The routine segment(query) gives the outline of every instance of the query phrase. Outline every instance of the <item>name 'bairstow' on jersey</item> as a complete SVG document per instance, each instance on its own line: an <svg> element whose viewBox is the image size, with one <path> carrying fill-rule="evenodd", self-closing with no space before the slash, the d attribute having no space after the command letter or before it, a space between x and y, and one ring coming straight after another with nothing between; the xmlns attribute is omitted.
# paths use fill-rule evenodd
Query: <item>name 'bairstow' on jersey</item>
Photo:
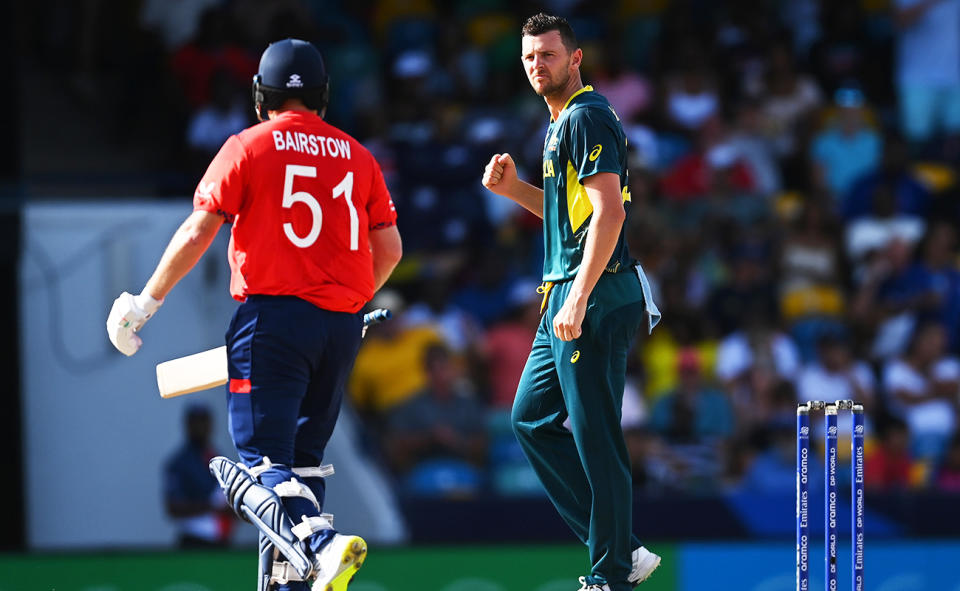
<svg viewBox="0 0 960 591"><path fill-rule="evenodd" d="M345 139L321 136L299 132L283 132L275 129L272 134L276 151L290 150L308 154L351 159L350 143Z"/></svg>

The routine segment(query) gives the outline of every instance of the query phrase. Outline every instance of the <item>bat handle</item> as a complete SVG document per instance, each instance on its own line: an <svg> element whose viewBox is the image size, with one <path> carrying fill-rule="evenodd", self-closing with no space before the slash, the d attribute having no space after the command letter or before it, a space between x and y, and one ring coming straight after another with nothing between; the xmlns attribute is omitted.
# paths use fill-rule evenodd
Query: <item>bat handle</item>
<svg viewBox="0 0 960 591"><path fill-rule="evenodd" d="M364 315L363 320L364 325L368 326L380 323L391 318L392 314L389 309L379 308Z"/></svg>

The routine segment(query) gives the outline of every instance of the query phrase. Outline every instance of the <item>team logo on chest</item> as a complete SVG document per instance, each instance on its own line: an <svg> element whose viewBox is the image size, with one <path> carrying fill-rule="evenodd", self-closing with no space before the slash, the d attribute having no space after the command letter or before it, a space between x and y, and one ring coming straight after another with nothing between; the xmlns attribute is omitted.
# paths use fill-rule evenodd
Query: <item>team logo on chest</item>
<svg viewBox="0 0 960 591"><path fill-rule="evenodd" d="M558 130L554 130L553 134L548 134L548 138L546 148L544 155L543 168L543 178L556 177L555 166L552 157L548 154L551 152L556 152L559 145Z"/></svg>
<svg viewBox="0 0 960 591"><path fill-rule="evenodd" d="M547 147L547 151L556 151L559 143L558 135L555 132L550 138Z"/></svg>

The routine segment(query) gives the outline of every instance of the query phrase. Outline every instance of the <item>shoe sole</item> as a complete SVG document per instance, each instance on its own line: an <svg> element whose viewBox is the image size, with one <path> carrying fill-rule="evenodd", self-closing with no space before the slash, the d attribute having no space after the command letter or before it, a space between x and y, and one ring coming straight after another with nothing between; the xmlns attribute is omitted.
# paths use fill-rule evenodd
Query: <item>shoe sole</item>
<svg viewBox="0 0 960 591"><path fill-rule="evenodd" d="M646 575L635 581L630 581L631 584L636 587L638 585L650 578L650 577L659 566L663 557L657 556L652 567Z"/></svg>
<svg viewBox="0 0 960 591"><path fill-rule="evenodd" d="M346 545L340 560L340 566L332 579L323 587L324 591L346 591L349 584L357 572L364 562L367 554L367 545L365 541L358 536L352 536L352 538Z"/></svg>

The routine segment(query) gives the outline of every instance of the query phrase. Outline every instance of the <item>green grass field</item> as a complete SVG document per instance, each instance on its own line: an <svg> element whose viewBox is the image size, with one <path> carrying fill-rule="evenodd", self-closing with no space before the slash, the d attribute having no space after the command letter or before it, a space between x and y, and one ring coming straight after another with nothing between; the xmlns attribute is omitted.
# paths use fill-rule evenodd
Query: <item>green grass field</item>
<svg viewBox="0 0 960 591"><path fill-rule="evenodd" d="M588 567L586 549L580 546L519 546L420 548L371 548L369 557L349 591L577 591L577 577L585 573ZM255 551L251 549L222 552L177 552L0 556L0 591L253 591L255 587ZM657 549L664 557L663 565L643 587L643 591L662 591L675 589L674 562L670 546L659 544Z"/></svg>
<svg viewBox="0 0 960 591"><path fill-rule="evenodd" d="M577 577L587 570L586 549L576 545L500 545L398 548L373 548L365 565L351 585L349 591L578 591ZM224 552L142 552L0 555L0 591L255 591L255 551L241 549ZM663 556L662 566L637 591L794 591L794 546L789 540L741 542L727 541L665 543L651 542L650 546ZM960 591L960 582L954 565L960 553L960 539L900 540L868 541L866 557L866 589L909 589L913 591ZM811 591L823 591L822 545L811 551ZM849 562L840 563L841 582L849 585ZM840 546L840 556L849 557L849 546Z"/></svg>

